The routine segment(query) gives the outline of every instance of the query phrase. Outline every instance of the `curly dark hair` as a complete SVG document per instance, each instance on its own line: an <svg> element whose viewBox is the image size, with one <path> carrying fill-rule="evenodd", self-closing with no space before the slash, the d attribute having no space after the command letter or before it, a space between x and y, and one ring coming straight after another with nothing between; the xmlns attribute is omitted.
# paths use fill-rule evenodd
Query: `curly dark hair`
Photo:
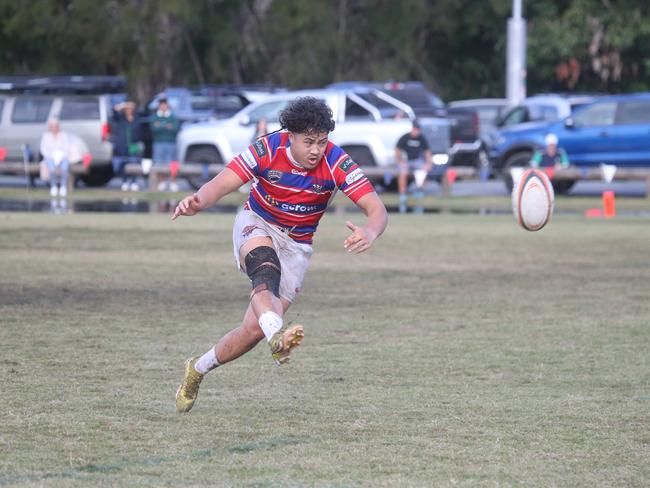
<svg viewBox="0 0 650 488"><path fill-rule="evenodd" d="M307 134L324 132L328 133L334 130L335 124L332 111L324 100L309 96L297 98L291 102L281 111L279 119L282 128L294 133Z"/></svg>

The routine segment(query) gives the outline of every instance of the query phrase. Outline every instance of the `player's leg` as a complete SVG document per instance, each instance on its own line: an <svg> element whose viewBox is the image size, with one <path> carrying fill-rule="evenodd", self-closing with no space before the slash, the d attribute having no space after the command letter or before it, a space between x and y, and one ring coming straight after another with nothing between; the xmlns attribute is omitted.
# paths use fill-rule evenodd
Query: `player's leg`
<svg viewBox="0 0 650 488"><path fill-rule="evenodd" d="M250 302L241 325L221 338L217 345L199 357L189 359L186 363L184 378L176 393L176 407L178 412L187 412L192 408L197 397L200 384L205 374L215 368L239 357L252 349L262 338L267 337L272 355L278 364L287 361L290 351L301 343L303 335L302 326L293 326L287 329L282 329L284 313L290 304L289 300L280 298L280 286L281 264L270 237L266 236L252 237L244 242L239 249L239 262L244 263L244 269L251 280L253 289Z"/></svg>
<svg viewBox="0 0 650 488"><path fill-rule="evenodd" d="M239 248L240 263L244 263L244 269L251 280L252 288L250 306L257 320L258 325L268 342L274 360L279 364L286 362L292 349L298 346L301 342L304 334L302 326L296 325L287 328L283 328L283 317L285 309L280 298L280 291L282 272L282 265L271 237L256 237L248 240Z"/></svg>
<svg viewBox="0 0 650 488"><path fill-rule="evenodd" d="M260 320L267 312L279 318L280 324L277 328L274 323L267 324L268 321L277 322L276 319L268 319L259 325L266 336L272 335L282 326L281 319L284 312L279 296L279 291L281 276L281 264L271 238L262 236L252 238L244 242L239 250L239 261L252 283L252 288L250 304L256 317Z"/></svg>
<svg viewBox="0 0 650 488"><path fill-rule="evenodd" d="M265 337L259 325L258 319L254 312L251 304L249 304L241 325L225 334L217 343L217 344L201 356L188 359L185 364L185 372L183 380L176 393L176 407L178 412L187 412L192 408L197 397L200 384L207 373L216 368L238 358L252 349ZM287 300L281 299L284 312L289 308L290 304Z"/></svg>
<svg viewBox="0 0 650 488"><path fill-rule="evenodd" d="M220 339L213 349L215 366L208 368L210 369L236 359L252 349L265 337L259 325L257 316L254 312L250 303L241 325L229 332ZM290 302L281 298L284 313L290 307ZM208 362L207 366L212 366Z"/></svg>
<svg viewBox="0 0 650 488"><path fill-rule="evenodd" d="M251 280L253 289L250 302L241 325L221 338L217 344L202 356L189 359L186 363L184 379L177 392L176 403L178 412L186 412L191 409L196 399L200 383L207 372L239 357L252 349L262 338L267 337L273 357L278 364L286 362L292 349L299 345L303 337L303 327L298 325L282 329L282 318L299 291L310 260L312 249L309 245L293 243L287 236L286 241L279 245L283 250L280 258L276 252L276 247L258 218L243 211L237 218L233 232L233 243L237 263L248 275ZM286 270L283 274L282 267Z"/></svg>

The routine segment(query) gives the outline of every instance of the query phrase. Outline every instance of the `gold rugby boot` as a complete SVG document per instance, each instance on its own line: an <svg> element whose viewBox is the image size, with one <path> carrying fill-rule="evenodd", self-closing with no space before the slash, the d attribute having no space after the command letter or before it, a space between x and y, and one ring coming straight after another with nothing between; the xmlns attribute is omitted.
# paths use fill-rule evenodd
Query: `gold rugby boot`
<svg viewBox="0 0 650 488"><path fill-rule="evenodd" d="M269 342L269 346L271 350L272 357L278 366L289 361L289 356L292 350L301 344L304 337L303 325L294 325L280 330L274 334Z"/></svg>
<svg viewBox="0 0 650 488"><path fill-rule="evenodd" d="M183 380L176 393L176 408L177 412L181 413L190 411L196 401L200 384L203 379L204 375L196 371L194 366L199 357L195 357L193 358L189 358L185 363L185 370Z"/></svg>

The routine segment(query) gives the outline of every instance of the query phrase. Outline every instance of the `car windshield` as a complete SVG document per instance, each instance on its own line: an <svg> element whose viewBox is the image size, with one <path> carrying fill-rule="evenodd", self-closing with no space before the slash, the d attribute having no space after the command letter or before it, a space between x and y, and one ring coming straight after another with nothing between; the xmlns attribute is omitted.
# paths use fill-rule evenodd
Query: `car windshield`
<svg viewBox="0 0 650 488"><path fill-rule="evenodd" d="M356 93L359 97L368 102L377 108L383 118L393 118L397 116L402 112L399 108L378 97L372 92L364 92L360 93Z"/></svg>
<svg viewBox="0 0 650 488"><path fill-rule="evenodd" d="M280 113L288 103L286 99L264 103L249 112L248 115L249 123L257 123L261 117L270 123L278 121Z"/></svg>
<svg viewBox="0 0 650 488"><path fill-rule="evenodd" d="M201 95L193 95L190 99L190 105L192 110L201 111L214 111L223 112L221 111L235 112L243 108L244 104L241 98L235 95L223 95L219 96Z"/></svg>
<svg viewBox="0 0 650 488"><path fill-rule="evenodd" d="M499 121L498 126L507 126L521 123L526 121L528 117L528 112L527 107L519 106L515 107L505 114L503 118Z"/></svg>
<svg viewBox="0 0 650 488"><path fill-rule="evenodd" d="M476 110L481 124L495 124L498 119L499 115L501 111L501 107L497 106L483 106L476 108Z"/></svg>
<svg viewBox="0 0 650 488"><path fill-rule="evenodd" d="M515 107L505 114L503 118L498 122L498 126L507 126L519 124L527 122L548 121L553 121L559 118L558 110L555 106L549 105L532 104L527 106L522 105Z"/></svg>

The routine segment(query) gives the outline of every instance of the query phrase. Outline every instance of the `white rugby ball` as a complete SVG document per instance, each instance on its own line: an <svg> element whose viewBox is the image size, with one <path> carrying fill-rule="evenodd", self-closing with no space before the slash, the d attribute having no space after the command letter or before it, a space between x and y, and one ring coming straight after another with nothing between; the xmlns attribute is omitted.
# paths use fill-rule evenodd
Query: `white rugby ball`
<svg viewBox="0 0 650 488"><path fill-rule="evenodd" d="M543 171L536 169L525 169L518 180L514 182L512 194L512 204L514 217L520 226L529 231L537 231L543 228L548 222L552 216L554 205L554 193L552 185L548 177Z"/></svg>

